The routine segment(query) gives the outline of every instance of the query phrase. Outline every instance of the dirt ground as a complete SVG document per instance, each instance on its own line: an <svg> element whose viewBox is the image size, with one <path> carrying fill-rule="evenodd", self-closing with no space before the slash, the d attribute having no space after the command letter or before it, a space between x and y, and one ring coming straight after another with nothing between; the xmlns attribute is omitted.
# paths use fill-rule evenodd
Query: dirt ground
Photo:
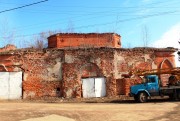
<svg viewBox="0 0 180 121"><path fill-rule="evenodd" d="M13 101L0 101L0 121L179 121L180 119L180 102L175 101L177 102L161 101L156 100L150 102L141 104L139 103L135 103L131 101L114 101L107 103L95 103L91 102L85 103L60 103L56 102L56 103L35 102Z"/></svg>

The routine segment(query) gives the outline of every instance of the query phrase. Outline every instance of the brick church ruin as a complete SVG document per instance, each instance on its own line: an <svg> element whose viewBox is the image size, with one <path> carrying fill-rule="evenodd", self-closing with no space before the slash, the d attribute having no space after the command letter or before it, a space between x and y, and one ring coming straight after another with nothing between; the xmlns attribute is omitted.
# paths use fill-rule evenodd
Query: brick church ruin
<svg viewBox="0 0 180 121"><path fill-rule="evenodd" d="M17 86L21 86L20 90L22 91L20 96L24 99L27 98L36 98L46 96L60 97L71 98L77 98L100 97L106 96L108 97L120 95L128 95L130 85L141 82L141 78L134 76L130 79L124 79L122 75L134 70L141 70L156 69L171 68L175 67L175 59L173 53L177 50L173 48L152 48L148 47L126 48L121 48L121 36L115 33L89 33L85 34L75 33L60 33L48 37L48 48L41 50L31 48L21 49L16 49L14 46L10 45L0 49L0 69L1 73L6 72L12 73L13 72L21 72L20 75L22 74L22 78L20 79L22 84ZM160 76L164 86L167 80L168 74Z"/></svg>

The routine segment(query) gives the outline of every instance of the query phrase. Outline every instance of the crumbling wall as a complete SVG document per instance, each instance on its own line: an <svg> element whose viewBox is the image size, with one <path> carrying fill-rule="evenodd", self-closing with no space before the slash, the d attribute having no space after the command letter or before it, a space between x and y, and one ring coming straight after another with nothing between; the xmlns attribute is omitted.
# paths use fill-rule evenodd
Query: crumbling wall
<svg viewBox="0 0 180 121"><path fill-rule="evenodd" d="M90 33L84 34L86 33L81 34L75 33L61 33L53 35L48 38L48 47L51 48L64 48L71 47L69 48L76 47L85 47L89 48L96 47L107 47L120 48L121 46L121 38L118 34L112 33Z"/></svg>
<svg viewBox="0 0 180 121"><path fill-rule="evenodd" d="M123 79L122 75L126 75L127 74L131 71L145 70L158 69L169 68L173 68L175 63L174 61L174 57L170 51L169 52L146 48L134 48L136 49L116 50L115 54L115 58L114 62L115 66L115 71L114 69L116 79L117 87L117 94L128 94L130 90L130 86L132 85L141 83L142 79L139 77L135 75L134 75L129 79ZM166 74L161 76L162 85L164 86L167 84L167 80L169 76L169 75Z"/></svg>
<svg viewBox="0 0 180 121"><path fill-rule="evenodd" d="M63 65L63 87L64 93L63 91L64 97L81 97L82 89L81 91L81 86L82 84L81 79L85 77L104 77L106 78L106 82L107 96L114 95L115 95L116 91L115 85L114 82L115 81L113 73L114 69L113 60L114 56L113 54L113 50L109 49L103 49L98 48L94 49L85 49L69 50L65 51L65 62Z"/></svg>
<svg viewBox="0 0 180 121"><path fill-rule="evenodd" d="M45 96L49 95L50 96L61 96L61 91L62 91L61 87L62 79L62 72L61 67L63 60L63 51L55 50L57 51L49 50L43 51L31 49L23 49L19 50L11 51L5 53L1 53L0 55L1 61L1 65L0 70L3 71L22 71L23 73L23 98L33 98Z"/></svg>
<svg viewBox="0 0 180 121"><path fill-rule="evenodd" d="M160 69L172 68L175 67L175 58L174 60L175 56L172 52L155 52L156 57L155 61L155 65L156 63L158 67ZM167 86L169 77L172 75L170 74L161 74L160 77L161 81L161 85L163 86Z"/></svg>
<svg viewBox="0 0 180 121"><path fill-rule="evenodd" d="M100 77L104 77L106 80L106 96L115 96L121 94L128 94L130 86L141 82L141 78L137 76L134 76L128 80L123 79L122 74L126 74L130 71L143 70L174 67L174 57L171 51L160 51L155 49L143 48L128 49L102 48L80 48L74 49L72 48L60 50L61 49L51 49L38 50L32 49L27 49L13 50L6 52L0 52L0 71L23 71L23 98L33 98L47 96L60 96L72 98L73 97L82 97L82 85L81 78Z"/></svg>
<svg viewBox="0 0 180 121"><path fill-rule="evenodd" d="M36 52L28 52L22 53L21 58L20 60L16 59L17 60L20 62L22 62L22 66L21 67L24 71L24 79L23 86L24 92L23 94L24 98L33 97L40 97L49 95L50 96L61 96L60 94L62 90L61 85L62 78L62 74L61 67L63 59L63 52L56 50L56 51ZM59 92L59 93L56 92L60 91Z"/></svg>
<svg viewBox="0 0 180 121"><path fill-rule="evenodd" d="M1 54L0 57L0 71L3 72L7 72L7 71L11 72L18 69L15 68L15 66L21 66L17 63L12 63L13 57L11 54Z"/></svg>
<svg viewBox="0 0 180 121"><path fill-rule="evenodd" d="M4 46L6 47L0 48L0 52L4 52L12 50L16 50L17 49L16 46L9 44L8 45Z"/></svg>
<svg viewBox="0 0 180 121"><path fill-rule="evenodd" d="M154 53L154 51L150 50L149 51L145 49L127 49L125 50L116 50L115 53L115 57L114 64L116 65L115 76L116 74L116 79L121 78L122 78L122 74L126 74L130 71L145 70L147 70L157 68L157 65L153 65L155 64L153 63L155 58Z"/></svg>

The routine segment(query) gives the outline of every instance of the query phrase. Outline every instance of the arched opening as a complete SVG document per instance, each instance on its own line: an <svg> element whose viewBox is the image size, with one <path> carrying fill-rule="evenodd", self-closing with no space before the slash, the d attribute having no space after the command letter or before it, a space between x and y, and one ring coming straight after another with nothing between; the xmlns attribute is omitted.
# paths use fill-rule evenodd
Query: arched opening
<svg viewBox="0 0 180 121"><path fill-rule="evenodd" d="M81 97L85 98L98 97L104 97L106 94L106 79L101 72L99 68L96 64L90 63L88 63L84 65L80 68L81 78Z"/></svg>
<svg viewBox="0 0 180 121"><path fill-rule="evenodd" d="M88 63L84 65L80 68L81 79L82 78L97 77L103 76L99 68L96 64L92 63Z"/></svg>
<svg viewBox="0 0 180 121"><path fill-rule="evenodd" d="M170 60L166 58L166 59L163 60L160 65L160 69L168 69L166 68L170 69L168 68L173 68L173 65Z"/></svg>
<svg viewBox="0 0 180 121"><path fill-rule="evenodd" d="M173 68L173 65L170 60L166 58L167 59L164 59L161 63L159 67L159 69L166 69ZM160 75L161 83L162 86L167 86L169 77L172 75L170 74L162 74Z"/></svg>

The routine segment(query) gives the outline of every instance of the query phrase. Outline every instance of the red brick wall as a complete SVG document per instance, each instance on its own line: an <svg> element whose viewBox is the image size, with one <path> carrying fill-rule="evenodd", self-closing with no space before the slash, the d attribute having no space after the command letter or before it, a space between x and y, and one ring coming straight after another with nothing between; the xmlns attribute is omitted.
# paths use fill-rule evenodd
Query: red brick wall
<svg viewBox="0 0 180 121"><path fill-rule="evenodd" d="M119 48L121 47L121 43L120 36L116 34L108 33L99 34L95 33L83 34L77 34L73 33L71 34L67 34L61 33L63 34L57 34L49 37L48 40L48 47L51 48L58 48L75 47L106 47L110 47Z"/></svg>
<svg viewBox="0 0 180 121"><path fill-rule="evenodd" d="M82 92L81 87L81 79L85 77L106 77L106 90L107 96L115 96L121 94L128 94L130 86L141 82L141 79L138 77L132 77L130 81L122 80L122 82L118 82L119 79L122 79L121 75L129 72L129 70L158 68L159 67L165 68L165 67L169 66L169 62L163 60L167 59L174 63L174 58L171 54L171 52L163 52L157 53L153 50L145 49L146 50L127 49L99 48L88 48L84 49L67 49L63 50L55 49L48 49L40 51L34 50L33 49L17 50L13 52L15 54L5 53L0 53L0 60L4 67L0 65L0 69L2 72L5 66L8 71L23 71L23 94L24 98L33 98L47 96L53 96L76 97L81 97ZM57 93L57 90L60 90L60 93Z"/></svg>
<svg viewBox="0 0 180 121"><path fill-rule="evenodd" d="M158 68L159 69L174 68L175 66L175 62L174 55L170 52L156 52L155 55L156 55L155 62L157 64ZM160 74L161 84L163 86L167 86L169 77L170 77L170 74L162 74L161 76Z"/></svg>
<svg viewBox="0 0 180 121"><path fill-rule="evenodd" d="M136 76L135 77L129 78L127 78L117 79L116 82L117 95L127 95L127 97L130 92L130 86L137 84L139 84L143 81L142 80L140 77Z"/></svg>
<svg viewBox="0 0 180 121"><path fill-rule="evenodd" d="M124 79L117 79L116 82L116 87L117 95L124 95L125 93L125 88L124 90L125 84Z"/></svg>
<svg viewBox="0 0 180 121"><path fill-rule="evenodd" d="M162 69L166 68L170 68L175 67L175 63L174 54L173 56L172 52L155 52L155 57L156 55L155 62L158 67L158 68L162 68ZM164 62L163 66L162 64L161 66L162 62Z"/></svg>
<svg viewBox="0 0 180 121"><path fill-rule="evenodd" d="M16 46L8 44L9 45L4 46L6 47L0 48L0 52L4 52L12 50L16 50L17 49Z"/></svg>
<svg viewBox="0 0 180 121"><path fill-rule="evenodd" d="M38 79L36 78L35 80L31 81L23 81L23 98L29 99L33 98L46 97L44 96L55 97L61 97L62 95L61 85L60 81L49 81L51 82L45 81L38 81L42 79Z"/></svg>
<svg viewBox="0 0 180 121"><path fill-rule="evenodd" d="M112 74L114 69L113 62L113 51L108 49L78 49L75 51L73 50L69 50L65 52L65 62L63 65L63 89L64 87L63 96L66 97L81 97L82 92L81 88L82 82L81 84L81 79L85 77L106 77L107 95L107 96L116 95L116 86L115 79L113 79L113 74Z"/></svg>
<svg viewBox="0 0 180 121"><path fill-rule="evenodd" d="M60 75L59 71L61 66L63 55L62 51L55 50L43 51L39 51L31 49L32 50L27 49L25 50L21 49L23 50L18 50L14 51L14 54L10 54L6 53L7 54L0 53L0 60L1 62L0 71L22 71L23 73L23 98L31 98L42 97L47 95L54 96L62 96L62 89L61 85L62 81L62 77L60 78L61 73ZM59 93L56 91L60 90L60 92Z"/></svg>
<svg viewBox="0 0 180 121"><path fill-rule="evenodd" d="M116 84L117 94L128 94L130 89L131 84L132 85L141 83L142 79L136 76L132 76L130 79L130 83L126 82L126 80L122 79L121 75L124 74L128 74L129 71L132 70L130 71L144 70L157 69L161 68L162 69L166 68L170 68L174 67L175 64L174 57L172 54L173 52L162 51L156 50L146 49L134 49L134 51L130 50L122 51L123 50L118 50L115 58L116 58L117 67L117 71L115 71L116 75ZM162 85L165 86L167 85L167 82L170 75L164 74L159 77L161 77Z"/></svg>

